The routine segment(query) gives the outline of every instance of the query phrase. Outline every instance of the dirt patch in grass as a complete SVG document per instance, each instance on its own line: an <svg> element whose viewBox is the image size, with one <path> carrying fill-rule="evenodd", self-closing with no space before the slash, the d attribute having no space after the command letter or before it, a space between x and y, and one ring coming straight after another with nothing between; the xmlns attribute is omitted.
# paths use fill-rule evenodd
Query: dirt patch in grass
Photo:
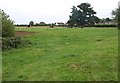
<svg viewBox="0 0 120 83"><path fill-rule="evenodd" d="M16 36L23 36L36 34L36 32L32 32L22 31L16 31L15 35L16 33Z"/></svg>
<svg viewBox="0 0 120 83"><path fill-rule="evenodd" d="M85 69L87 70L89 66L84 63L70 63L66 66L70 67L70 69L80 70L82 69L86 70Z"/></svg>

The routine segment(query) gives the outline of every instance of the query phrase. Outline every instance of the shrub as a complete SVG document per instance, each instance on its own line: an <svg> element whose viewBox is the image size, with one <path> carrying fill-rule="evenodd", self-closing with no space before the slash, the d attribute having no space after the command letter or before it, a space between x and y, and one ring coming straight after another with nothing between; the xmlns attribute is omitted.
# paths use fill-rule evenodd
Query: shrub
<svg viewBox="0 0 120 83"><path fill-rule="evenodd" d="M26 40L22 39L22 37L14 36L16 37L10 37L2 38L2 50L4 50L12 48L16 48L21 47L28 44L29 43L31 43Z"/></svg>
<svg viewBox="0 0 120 83"><path fill-rule="evenodd" d="M2 15L2 37L10 37L14 36L15 32L15 28L13 24L13 21L9 18L9 14L8 16L3 10L0 10L0 14Z"/></svg>

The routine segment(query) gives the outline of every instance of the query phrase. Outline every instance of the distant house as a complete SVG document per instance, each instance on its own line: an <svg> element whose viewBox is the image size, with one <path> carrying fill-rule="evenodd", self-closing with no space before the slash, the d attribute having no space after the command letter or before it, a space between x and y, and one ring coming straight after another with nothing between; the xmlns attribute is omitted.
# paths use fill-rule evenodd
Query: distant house
<svg viewBox="0 0 120 83"><path fill-rule="evenodd" d="M116 25L118 23L114 22L102 22L98 23L94 23L97 25Z"/></svg>
<svg viewBox="0 0 120 83"><path fill-rule="evenodd" d="M113 19L108 18L104 18L100 20L100 22L94 24L103 25L116 25L116 21Z"/></svg>
<svg viewBox="0 0 120 83"><path fill-rule="evenodd" d="M56 23L55 24L55 25L59 26L63 26L66 25L62 22L58 22Z"/></svg>

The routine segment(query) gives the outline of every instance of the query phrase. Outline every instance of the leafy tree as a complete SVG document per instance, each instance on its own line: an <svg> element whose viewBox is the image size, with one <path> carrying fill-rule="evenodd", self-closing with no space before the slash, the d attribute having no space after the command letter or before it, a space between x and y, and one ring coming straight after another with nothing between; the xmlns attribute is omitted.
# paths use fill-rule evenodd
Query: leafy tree
<svg viewBox="0 0 120 83"><path fill-rule="evenodd" d="M117 21L118 29L120 29L120 6L118 9L117 17Z"/></svg>
<svg viewBox="0 0 120 83"><path fill-rule="evenodd" d="M11 37L15 35L15 28L13 24L14 22L10 19L9 15L7 15L4 11L0 9L0 13L2 16L2 37Z"/></svg>
<svg viewBox="0 0 120 83"><path fill-rule="evenodd" d="M114 10L112 10L113 19L117 22L118 29L120 29L120 7Z"/></svg>
<svg viewBox="0 0 120 83"><path fill-rule="evenodd" d="M77 22L78 18L78 15L79 13L76 7L74 5L72 9L71 7L72 11L71 13L73 14L70 16L70 21L69 19L68 23L70 26L76 25L78 21Z"/></svg>
<svg viewBox="0 0 120 83"><path fill-rule="evenodd" d="M32 22L31 20L29 23L30 26L33 26L34 24L33 20Z"/></svg>
<svg viewBox="0 0 120 83"><path fill-rule="evenodd" d="M0 12L0 37L2 37L2 14ZM1 41L0 43L1 45Z"/></svg>
<svg viewBox="0 0 120 83"><path fill-rule="evenodd" d="M106 17L106 22L111 22L112 20L113 19L107 18Z"/></svg>
<svg viewBox="0 0 120 83"><path fill-rule="evenodd" d="M114 9L116 10L112 10L113 19L116 21L117 21L117 17L118 9Z"/></svg>
<svg viewBox="0 0 120 83"><path fill-rule="evenodd" d="M83 27L86 25L90 25L88 26L93 25L94 25L95 22L99 20L98 19L95 15L96 13L91 6L91 4L87 3L81 3L81 4L77 6L78 7L73 6L72 11L70 17L69 15L70 18L68 22L69 26L70 24L74 26L75 25Z"/></svg>

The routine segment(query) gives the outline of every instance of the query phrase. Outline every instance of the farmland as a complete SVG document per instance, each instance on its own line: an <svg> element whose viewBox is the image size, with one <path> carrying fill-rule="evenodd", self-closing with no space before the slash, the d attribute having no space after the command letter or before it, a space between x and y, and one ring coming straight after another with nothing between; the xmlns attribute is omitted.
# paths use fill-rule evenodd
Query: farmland
<svg viewBox="0 0 120 83"><path fill-rule="evenodd" d="M69 81L67 80L74 81L87 81L107 81L111 80L115 81L118 80L118 30L115 28L83 28L85 29L77 28L58 28L38 27L27 28L23 27L16 27L16 31L24 31L30 32L35 34L30 34L22 35L23 38L28 40L32 42L30 45L20 48L3 51L3 72L2 70L3 76L3 81L16 81L20 80L25 81Z"/></svg>

